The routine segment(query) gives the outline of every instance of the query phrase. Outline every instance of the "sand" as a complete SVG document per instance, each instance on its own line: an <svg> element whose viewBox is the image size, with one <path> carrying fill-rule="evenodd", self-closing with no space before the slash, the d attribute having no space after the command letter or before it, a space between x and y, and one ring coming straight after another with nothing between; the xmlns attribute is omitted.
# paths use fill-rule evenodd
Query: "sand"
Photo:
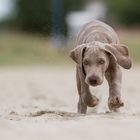
<svg viewBox="0 0 140 140"><path fill-rule="evenodd" d="M91 140L89 139L98 140L133 140L140 139L140 67L135 66L130 70L123 70L122 96L125 106L120 111L120 113L106 113L108 110L107 104L108 92L108 86L105 80L104 85L94 89L93 93L100 98L100 103L98 107L94 108L89 108L87 115L80 115L76 113L77 109L78 93L77 95L75 76L75 67L63 67L37 66L35 67L10 67L0 68L0 139L3 140Z"/></svg>

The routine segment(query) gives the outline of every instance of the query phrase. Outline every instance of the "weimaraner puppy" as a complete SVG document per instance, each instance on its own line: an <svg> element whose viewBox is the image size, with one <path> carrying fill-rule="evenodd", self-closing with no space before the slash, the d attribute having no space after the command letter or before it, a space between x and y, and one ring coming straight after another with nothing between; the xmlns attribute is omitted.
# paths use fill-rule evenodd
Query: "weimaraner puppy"
<svg viewBox="0 0 140 140"><path fill-rule="evenodd" d="M102 84L105 76L106 80L107 79L109 87L109 91L108 106L111 112L112 111L118 111L120 107L124 106L124 104L122 100L121 99L121 89L122 73L120 67L120 66L126 69L130 69L132 64L130 59L129 57L128 50L126 46L121 44L117 35L113 29L111 27L104 23L96 20L90 22L83 26L77 37L76 48L73 49L70 53L70 57L77 63L76 70L77 87L79 95L78 108L78 113L83 113L85 114L87 110L87 106L92 107L96 106L99 102L99 100L96 96L92 95L90 91L89 86L97 86Z"/></svg>

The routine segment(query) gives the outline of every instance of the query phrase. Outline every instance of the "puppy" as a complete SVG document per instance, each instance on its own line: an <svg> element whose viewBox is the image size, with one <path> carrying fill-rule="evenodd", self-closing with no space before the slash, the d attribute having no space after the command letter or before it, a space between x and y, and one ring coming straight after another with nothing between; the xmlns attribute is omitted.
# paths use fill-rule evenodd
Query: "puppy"
<svg viewBox="0 0 140 140"><path fill-rule="evenodd" d="M96 96L92 95L90 91L89 86L94 86L92 87L98 86L102 84L104 80L104 76L107 79L109 87L109 91L108 106L111 111L117 111L120 107L124 106L124 104L121 98L121 89L122 73L120 67L120 66L126 69L130 69L132 64L131 60L129 57L128 48L124 45L120 44L119 38L115 32L111 27L104 23L96 20L90 22L83 26L77 37L76 44L76 48L75 48L70 52L70 56L76 63L76 73L77 87L79 95L78 108L78 113L83 113L85 114L87 110L87 106L92 107L96 106L99 102L99 100Z"/></svg>

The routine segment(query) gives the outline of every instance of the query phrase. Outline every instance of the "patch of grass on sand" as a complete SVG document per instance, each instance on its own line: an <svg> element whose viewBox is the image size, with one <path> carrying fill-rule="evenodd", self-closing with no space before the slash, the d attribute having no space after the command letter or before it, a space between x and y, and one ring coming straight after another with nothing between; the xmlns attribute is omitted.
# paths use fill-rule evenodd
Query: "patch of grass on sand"
<svg viewBox="0 0 140 140"><path fill-rule="evenodd" d="M15 65L22 64L26 65L31 64L65 64L70 63L70 61L68 57L66 55L64 51L58 50L55 48L53 48L48 38L43 37L39 36L22 34L17 33L13 33L9 32L11 33L1 33L0 36L0 65Z"/></svg>
<svg viewBox="0 0 140 140"><path fill-rule="evenodd" d="M68 49L60 50L55 49L57 48L52 47L52 45L49 40L49 39L44 37L20 33L4 32L2 33L1 31L0 36L0 65L17 65L22 64L20 65L37 64L55 64L53 65L60 64L64 65L68 64L68 66L72 62L68 55L69 54L65 51ZM128 46L129 48L130 55L135 63L140 61L140 33L132 31L122 31L118 33L122 43Z"/></svg>

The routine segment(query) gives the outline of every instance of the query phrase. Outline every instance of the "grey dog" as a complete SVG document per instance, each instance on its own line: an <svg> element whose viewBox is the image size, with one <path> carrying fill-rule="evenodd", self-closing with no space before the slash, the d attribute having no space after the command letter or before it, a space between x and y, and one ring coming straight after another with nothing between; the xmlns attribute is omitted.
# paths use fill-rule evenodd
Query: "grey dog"
<svg viewBox="0 0 140 140"><path fill-rule="evenodd" d="M120 66L126 69L130 69L132 65L131 59L129 58L128 49L125 45L120 44L119 38L118 37L114 30L108 25L100 21L95 20L90 22L83 26L77 37L76 44L76 48L73 49L70 53L70 57L77 63L76 70L77 87L79 95L78 108L78 113L84 113L84 115L87 111L87 106L89 107L93 107L99 104L99 100L96 96L92 95L90 91L89 86L97 86L102 84L105 76L106 80L107 79L109 87L109 91L108 106L111 111L118 111L120 107L124 106L124 104L121 98L121 89L122 73L120 67Z"/></svg>

